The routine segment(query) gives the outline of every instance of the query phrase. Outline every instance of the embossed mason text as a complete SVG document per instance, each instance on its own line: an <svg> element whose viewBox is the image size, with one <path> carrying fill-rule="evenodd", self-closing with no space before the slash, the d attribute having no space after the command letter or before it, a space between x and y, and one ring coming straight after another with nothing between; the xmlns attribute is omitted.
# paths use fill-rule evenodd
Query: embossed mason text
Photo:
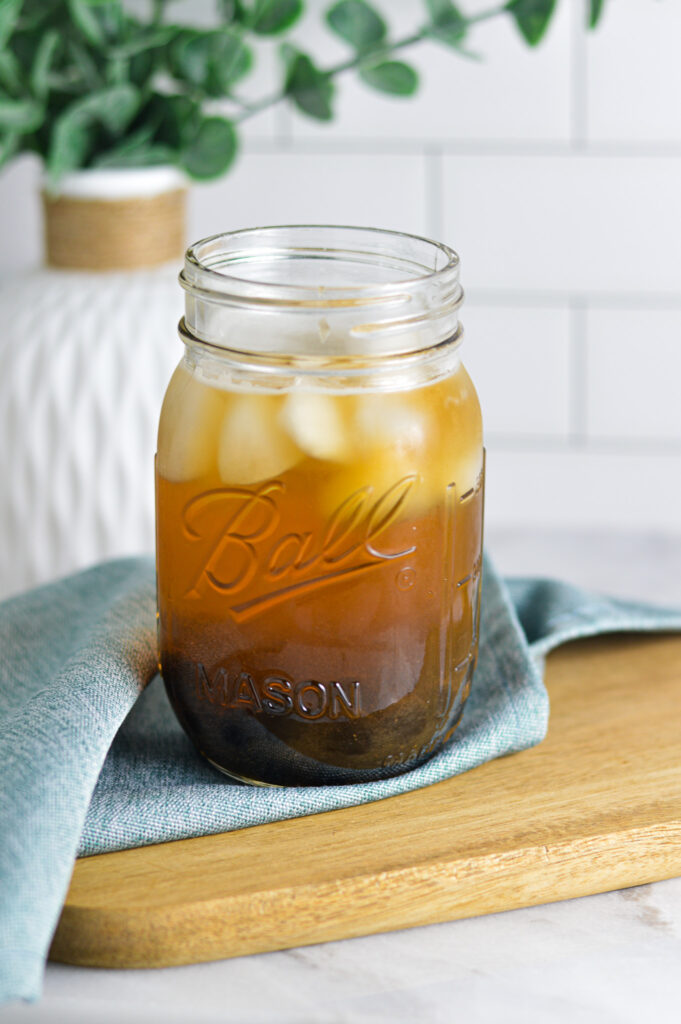
<svg viewBox="0 0 681 1024"><path fill-rule="evenodd" d="M197 699L227 708L242 709L278 716L293 715L310 720L325 718L335 720L342 717L353 719L361 715L360 683L356 680L350 682L305 680L297 683L282 674L269 674L261 678L248 672L229 672L223 667L219 667L211 677L202 662L195 665L195 682Z"/></svg>

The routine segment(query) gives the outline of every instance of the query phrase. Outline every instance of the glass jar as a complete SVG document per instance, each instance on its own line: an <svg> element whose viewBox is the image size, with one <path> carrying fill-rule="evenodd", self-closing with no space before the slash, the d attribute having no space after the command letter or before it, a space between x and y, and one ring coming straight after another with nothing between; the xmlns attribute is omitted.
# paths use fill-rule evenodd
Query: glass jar
<svg viewBox="0 0 681 1024"><path fill-rule="evenodd" d="M188 250L180 280L186 292L186 314L179 327L186 350L166 392L159 428L157 463L157 551L160 666L171 703L183 727L203 755L224 772L243 781L274 785L311 785L362 782L399 774L425 761L453 735L468 695L477 654L483 513L483 456L481 416L476 392L461 362L459 259L449 247L422 238L372 229L303 226L245 230L205 239Z"/></svg>

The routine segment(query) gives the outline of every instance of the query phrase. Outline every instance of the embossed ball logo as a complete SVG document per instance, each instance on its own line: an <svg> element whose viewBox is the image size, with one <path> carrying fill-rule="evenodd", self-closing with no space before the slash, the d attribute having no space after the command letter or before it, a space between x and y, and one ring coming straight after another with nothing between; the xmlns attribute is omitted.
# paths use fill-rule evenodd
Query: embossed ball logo
<svg viewBox="0 0 681 1024"><path fill-rule="evenodd" d="M267 481L255 489L232 487L216 488L193 497L183 509L182 525L185 538L201 552L200 566L184 597L199 599L207 588L224 595L229 612L235 621L242 621L303 592L325 587L407 557L416 550L414 545L402 548L391 543L390 530L404 508L418 479L415 473L403 478L377 497L369 486L359 489L343 501L320 530L277 534L282 519L277 500L285 495L285 484L280 481ZM398 588L408 590L413 584L413 570L406 568L397 577Z"/></svg>

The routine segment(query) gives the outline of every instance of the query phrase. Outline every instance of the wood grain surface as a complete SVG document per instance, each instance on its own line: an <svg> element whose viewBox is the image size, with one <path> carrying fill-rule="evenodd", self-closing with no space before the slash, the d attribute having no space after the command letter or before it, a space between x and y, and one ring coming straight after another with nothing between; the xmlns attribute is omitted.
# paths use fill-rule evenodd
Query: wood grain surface
<svg viewBox="0 0 681 1024"><path fill-rule="evenodd" d="M71 964L116 967L147 967L205 961L444 921L559 900L648 882L681 874L681 636L626 637L582 641L559 649L548 659L547 680L552 705L549 735L539 747L483 765L466 774L428 788L371 804L224 834L91 857L77 861L50 957Z"/></svg>

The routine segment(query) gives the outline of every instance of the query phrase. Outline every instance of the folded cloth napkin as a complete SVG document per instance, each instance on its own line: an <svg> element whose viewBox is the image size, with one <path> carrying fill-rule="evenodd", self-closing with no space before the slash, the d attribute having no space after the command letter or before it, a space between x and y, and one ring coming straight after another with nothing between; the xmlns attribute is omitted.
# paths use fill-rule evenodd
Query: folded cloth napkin
<svg viewBox="0 0 681 1024"><path fill-rule="evenodd" d="M478 668L463 720L452 741L428 763L397 778L359 785L269 789L229 782L199 756L176 722L156 673L154 567L150 559L130 559L108 563L0 604L0 754L4 771L0 791L0 1001L39 996L47 952L69 881L75 856L224 831L372 801L429 785L499 756L528 748L544 738L548 719L548 699L541 676L541 659L547 651L568 639L616 630L681 630L681 612L598 598L572 587L547 581L516 580L504 585L488 561L485 566Z"/></svg>

